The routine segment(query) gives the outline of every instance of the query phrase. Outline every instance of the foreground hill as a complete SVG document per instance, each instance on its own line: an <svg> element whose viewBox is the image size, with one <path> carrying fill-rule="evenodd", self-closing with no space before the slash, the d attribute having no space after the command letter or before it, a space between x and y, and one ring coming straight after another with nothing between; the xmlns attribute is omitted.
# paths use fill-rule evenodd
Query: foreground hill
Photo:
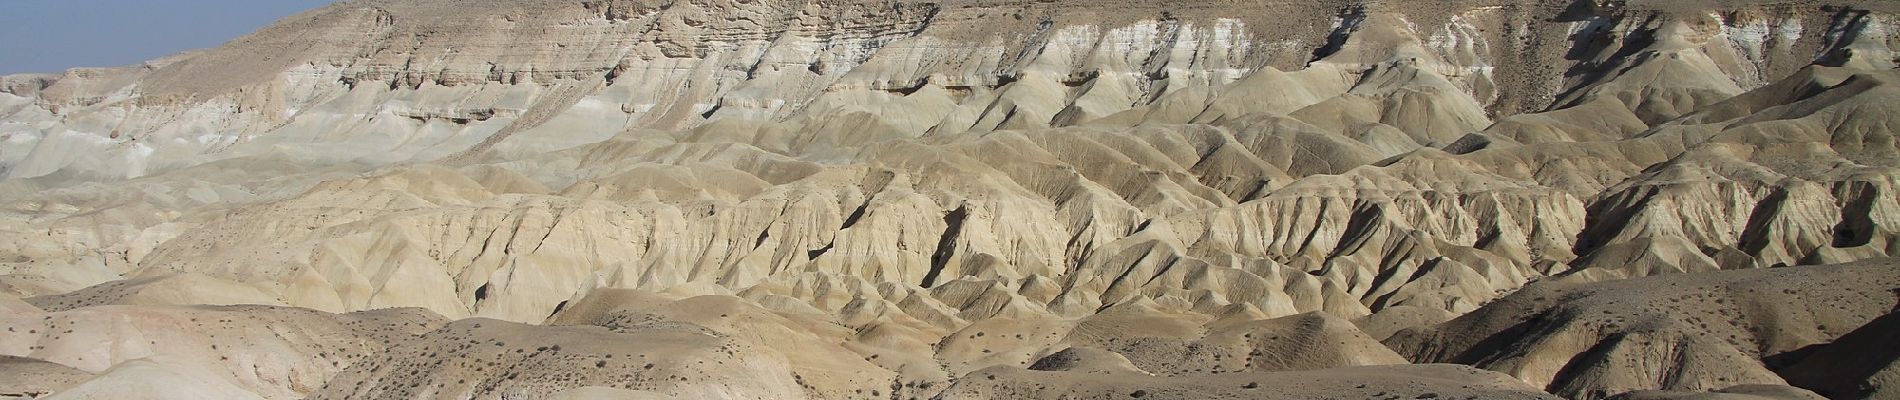
<svg viewBox="0 0 1900 400"><path fill-rule="evenodd" d="M1880 379L1863 381L1894 359L1856 338L1893 332L1889 316L1900 304L1900 265L1892 259L1851 264L1675 275L1577 285L1537 283L1439 327L1403 332L1387 342L1421 362L1454 362L1507 373L1570 398L1598 398L1639 389L1706 391L1741 385L1808 385L1838 398L1882 398L1893 393ZM1844 357L1838 352L1855 347L1862 353Z"/></svg>

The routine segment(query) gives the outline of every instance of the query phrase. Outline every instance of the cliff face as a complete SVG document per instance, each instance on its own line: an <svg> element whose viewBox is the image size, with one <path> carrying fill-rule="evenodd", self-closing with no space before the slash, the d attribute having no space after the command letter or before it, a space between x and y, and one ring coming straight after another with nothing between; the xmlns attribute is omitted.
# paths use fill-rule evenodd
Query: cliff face
<svg viewBox="0 0 1900 400"><path fill-rule="evenodd" d="M1886 2L349 1L289 18L215 49L114 69L0 78L0 294L36 298L50 312L121 303L273 303L337 312L416 306L447 316L539 322L605 289L736 295L778 311L822 315L858 331L905 337L898 348L939 358L880 364L901 378L938 383L993 365L1023 363L1058 350L1019 344L1023 361L931 346L988 320L1112 320L1117 311L1181 317L1191 330L1155 334L1180 347L1227 328L1221 322L1326 311L1384 335L1464 314L1535 279L1569 283L1900 256L1900 8ZM1150 371L1226 366L1124 352L1122 362ZM217 284L125 284L181 274ZM1593 381L1564 381L1565 394L1591 393Z"/></svg>
<svg viewBox="0 0 1900 400"><path fill-rule="evenodd" d="M1286 314L1323 309L1351 316L1410 302L1461 312L1537 276L1590 280L1726 268L1837 262L1893 253L1895 143L1885 126L1894 58L1893 14L1876 5L1471 2L1294 4L727 2L358 2L307 12L221 47L132 67L7 78L7 169L15 205L15 269L62 276L67 286L156 271L192 271L269 285L292 303L337 310L416 304L441 312L532 319L587 288L707 282L737 289L814 274L930 289L965 278L1008 293L1028 308L1074 316L1132 298L1177 298L1201 308L1251 302ZM399 274L431 290L376 291ZM1291 303L1265 301L1254 293L1307 292ZM528 290L513 290L520 269L542 275Z"/></svg>
<svg viewBox="0 0 1900 400"><path fill-rule="evenodd" d="M1211 122L1233 113L1287 114L1350 93L1381 103L1402 87L1433 87L1432 116L1388 122L1410 135L1448 142L1506 116L1579 106L1597 98L1614 97L1648 126L1668 121L1704 105L1777 80L1809 64L1881 69L1893 64L1892 16L1884 3L1823 5L1741 2L1708 4L1493 1L1352 3L1196 2L1163 5L1145 2L912 2L548 1L436 2L353 1L302 14L212 50L122 69L74 70L62 77L8 77L7 120L30 125L6 128L13 148L0 161L13 178L61 173L121 179L287 147L318 162L416 162L501 148L542 151L600 140L634 127L679 131L718 121L750 120L807 132L848 119L844 114L923 90L938 103L921 113L863 118L870 133L827 145L850 146L902 136L1076 125L1106 119L1119 124ZM772 143L770 150L802 150L811 143ZM521 132L536 137L516 145L504 139ZM1315 116L1301 120L1334 129ZM358 149L367 136L383 140Z"/></svg>

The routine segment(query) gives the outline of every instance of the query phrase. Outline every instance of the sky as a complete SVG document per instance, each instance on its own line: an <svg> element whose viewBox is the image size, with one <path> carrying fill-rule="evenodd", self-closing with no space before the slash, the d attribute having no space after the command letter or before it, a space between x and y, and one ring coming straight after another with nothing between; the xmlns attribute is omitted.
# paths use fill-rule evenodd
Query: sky
<svg viewBox="0 0 1900 400"><path fill-rule="evenodd" d="M280 18L328 4L332 0L0 0L0 74L36 72L59 72L72 67L105 67L131 65L187 50L213 47L262 27Z"/></svg>

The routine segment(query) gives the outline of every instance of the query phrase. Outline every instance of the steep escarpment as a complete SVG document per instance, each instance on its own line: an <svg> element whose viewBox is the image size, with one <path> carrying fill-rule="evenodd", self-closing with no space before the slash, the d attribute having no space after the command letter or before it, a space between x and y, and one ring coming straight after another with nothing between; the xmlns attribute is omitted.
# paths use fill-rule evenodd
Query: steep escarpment
<svg viewBox="0 0 1900 400"><path fill-rule="evenodd" d="M76 70L60 77L8 77L10 120L54 123L8 129L11 140L36 143L5 158L10 177L32 177L62 172L109 177L141 176L203 162L280 151L318 163L426 161L489 150L541 151L600 140L629 128L684 129L722 120L770 121L796 134L835 136L826 126L873 130L836 146L899 135L1077 124L1098 119L1139 122L1207 121L1261 111L1282 114L1325 102L1304 121L1332 129L1373 122L1396 126L1410 137L1445 141L1490 125L1489 119L1616 100L1632 119L1654 124L1782 77L1810 63L1880 69L1892 66L1891 16L1883 3L1819 6L1734 2L1705 9L1672 4L1508 1L1431 4L1144 3L684 2L645 1L419 2L356 1L302 14L217 48L118 70ZM876 105L926 89L944 92L930 110L883 118Z"/></svg>
<svg viewBox="0 0 1900 400"><path fill-rule="evenodd" d="M121 357L101 366L15 348L4 353L74 365L104 386L157 378L202 380L210 392L280 398L577 396L592 393L754 398L1026 395L1147 390L1175 377L1198 394L1243 397L1261 385L1310 379L1310 370L1396 382L1351 393L1397 396L1465 377L1480 382L1522 380L1565 397L1771 393L1791 384L1835 397L1869 380L1791 376L1797 349L1877 334L1872 300L1844 313L1779 310L1723 314L1730 331L1657 322L1713 320L1715 305L1674 314L1552 288L1676 286L1702 300L1823 307L1806 296L1730 296L1751 273L1789 281L1860 280L1836 291L1878 298L1872 267L1818 267L1900 255L1900 148L1891 129L1900 110L1900 9L1887 2L1643 1L1117 2L592 0L588 1L359 1L308 11L218 47L127 67L0 77L0 308L21 321L102 310L178 312L206 304L314 308L323 322L396 307L437 314L372 347L373 362L294 371L294 386L197 359ZM1560 337L1497 344L1519 314ZM1435 395L1539 397L1502 383ZM664 351L625 354L616 342L669 343ZM1410 361L1462 363L1515 377L1455 367L1390 367ZM1866 364L1854 376L1882 377L1887 364ZM664 359L632 364L603 355ZM197 375L165 375L184 364Z"/></svg>

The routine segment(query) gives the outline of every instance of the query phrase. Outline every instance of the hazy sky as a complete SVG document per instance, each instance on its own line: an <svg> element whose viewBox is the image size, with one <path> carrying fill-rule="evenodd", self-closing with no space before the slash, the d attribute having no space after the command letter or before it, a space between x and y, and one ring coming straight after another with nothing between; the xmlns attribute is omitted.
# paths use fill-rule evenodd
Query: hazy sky
<svg viewBox="0 0 1900 400"><path fill-rule="evenodd" d="M58 72L71 67L96 67L129 65L186 50L213 47L261 27L280 18L327 4L332 0L0 0L0 74L28 72Z"/></svg>

